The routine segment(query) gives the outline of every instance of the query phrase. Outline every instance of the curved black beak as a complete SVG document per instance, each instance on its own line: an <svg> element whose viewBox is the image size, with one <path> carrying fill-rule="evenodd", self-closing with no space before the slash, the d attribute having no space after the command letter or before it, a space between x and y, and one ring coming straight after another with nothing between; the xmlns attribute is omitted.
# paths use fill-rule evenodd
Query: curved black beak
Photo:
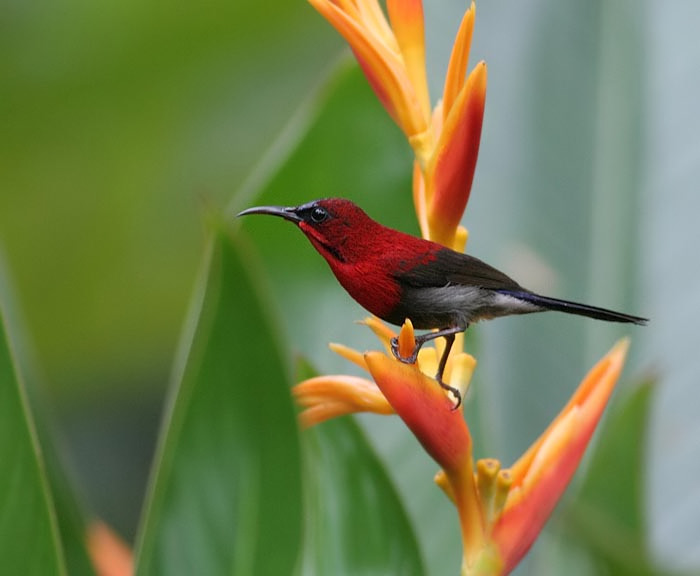
<svg viewBox="0 0 700 576"><path fill-rule="evenodd" d="M252 214L264 214L277 216L296 223L303 221L297 214L297 207L266 206L261 206L259 207L253 207L245 210L237 214L237 217Z"/></svg>

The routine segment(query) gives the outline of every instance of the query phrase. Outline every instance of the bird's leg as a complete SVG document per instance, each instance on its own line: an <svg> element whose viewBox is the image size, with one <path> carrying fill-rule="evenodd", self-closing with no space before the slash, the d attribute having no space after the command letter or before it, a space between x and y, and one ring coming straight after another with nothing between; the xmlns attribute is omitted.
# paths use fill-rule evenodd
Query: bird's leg
<svg viewBox="0 0 700 576"><path fill-rule="evenodd" d="M456 399L456 404L453 406L452 411L458 409L462 401L462 397L460 391L456 388L444 383L442 378L448 357L455 339L455 333L449 333L444 335L445 341L445 347L439 362L437 374L436 374L435 378L439 385L445 390L451 393Z"/></svg>
<svg viewBox="0 0 700 576"><path fill-rule="evenodd" d="M449 327L435 332L431 332L421 335L415 337L415 345L412 353L408 356L402 356L399 350L398 337L393 337L391 340L391 349L393 354L396 359L404 363L410 364L414 364L416 361L420 350L425 343L440 337L444 337L453 336L458 333L462 332L467 328L459 326Z"/></svg>
<svg viewBox="0 0 700 576"><path fill-rule="evenodd" d="M467 327L456 326L433 332L431 332L415 337L415 345L413 351L409 356L405 357L400 354L398 341L398 337L391 338L391 346L392 352L396 359L404 363L413 364L416 362L418 353L423 345L427 342L440 337L445 337L445 348L439 362L438 371L435 378L440 386L444 389L452 393L457 400L457 402L453 409L457 409L461 405L462 399L459 390L444 383L442 378L448 357L455 338L456 334L464 331Z"/></svg>

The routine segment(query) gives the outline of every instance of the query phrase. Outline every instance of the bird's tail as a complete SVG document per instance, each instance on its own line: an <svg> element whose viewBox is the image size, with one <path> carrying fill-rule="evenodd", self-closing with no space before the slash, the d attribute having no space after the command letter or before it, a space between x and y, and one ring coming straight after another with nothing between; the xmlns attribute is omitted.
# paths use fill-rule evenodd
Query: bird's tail
<svg viewBox="0 0 700 576"><path fill-rule="evenodd" d="M548 310L552 310L579 315L601 320L614 322L631 323L639 325L647 325L648 319L606 309L588 305L564 300L542 296L530 292L522 291L499 290L499 292L525 301Z"/></svg>

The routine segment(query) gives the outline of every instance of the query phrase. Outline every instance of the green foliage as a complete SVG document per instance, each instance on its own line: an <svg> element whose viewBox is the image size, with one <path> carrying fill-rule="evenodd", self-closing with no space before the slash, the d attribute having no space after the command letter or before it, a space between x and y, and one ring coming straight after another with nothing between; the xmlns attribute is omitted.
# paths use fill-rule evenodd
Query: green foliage
<svg viewBox="0 0 700 576"><path fill-rule="evenodd" d="M305 507L307 511L306 552L302 570L303 574L383 575L388 574L416 575L425 573L413 529L391 480L358 426L348 417L326 422L305 432L304 436L307 462L307 474L305 478Z"/></svg>
<svg viewBox="0 0 700 576"><path fill-rule="evenodd" d="M193 334L186 334L171 410L167 414L141 534L137 574L191 574L194 570L212 574L290 574L299 561L303 536L306 555L301 567L303 573L382 574L386 573L419 574L423 573L413 532L392 485L357 427L350 422L329 423L307 437L307 472L304 478L305 511L302 515L302 476L295 412L288 390L287 377L259 284L253 279L240 242L217 230L211 250L201 297L197 299L189 322ZM253 326L256 334L256 347L246 346Z"/></svg>
<svg viewBox="0 0 700 576"><path fill-rule="evenodd" d="M171 408L167 413L142 530L137 574L288 574L293 571L301 539L301 475L298 438L293 407L288 394L288 380L270 318L242 258L240 249L221 231L216 231L210 252L202 300L193 307L189 324L194 334L186 333ZM256 333L256 346L247 345L252 331Z"/></svg>
<svg viewBox="0 0 700 576"><path fill-rule="evenodd" d="M0 551L3 573L8 575L49 576L66 574L53 504L33 424L22 383L16 371L4 321L0 316L0 464Z"/></svg>
<svg viewBox="0 0 700 576"><path fill-rule="evenodd" d="M345 418L323 424L316 430L309 431L306 443L311 461L306 478L307 536L306 551L307 555L303 574L363 574L395 574L418 575L424 573L416 536L392 482L358 426L350 419Z"/></svg>

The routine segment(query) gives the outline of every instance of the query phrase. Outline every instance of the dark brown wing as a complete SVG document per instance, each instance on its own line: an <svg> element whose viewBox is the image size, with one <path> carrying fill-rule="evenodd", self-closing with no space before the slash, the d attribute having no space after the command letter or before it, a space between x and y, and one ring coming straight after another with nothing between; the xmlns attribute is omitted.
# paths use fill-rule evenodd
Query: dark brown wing
<svg viewBox="0 0 700 576"><path fill-rule="evenodd" d="M477 258L445 248L441 248L431 253L427 259L424 255L419 262L396 274L396 279L401 283L414 287L442 287L449 284L475 286L487 289L498 290L514 290L528 292L511 278Z"/></svg>

